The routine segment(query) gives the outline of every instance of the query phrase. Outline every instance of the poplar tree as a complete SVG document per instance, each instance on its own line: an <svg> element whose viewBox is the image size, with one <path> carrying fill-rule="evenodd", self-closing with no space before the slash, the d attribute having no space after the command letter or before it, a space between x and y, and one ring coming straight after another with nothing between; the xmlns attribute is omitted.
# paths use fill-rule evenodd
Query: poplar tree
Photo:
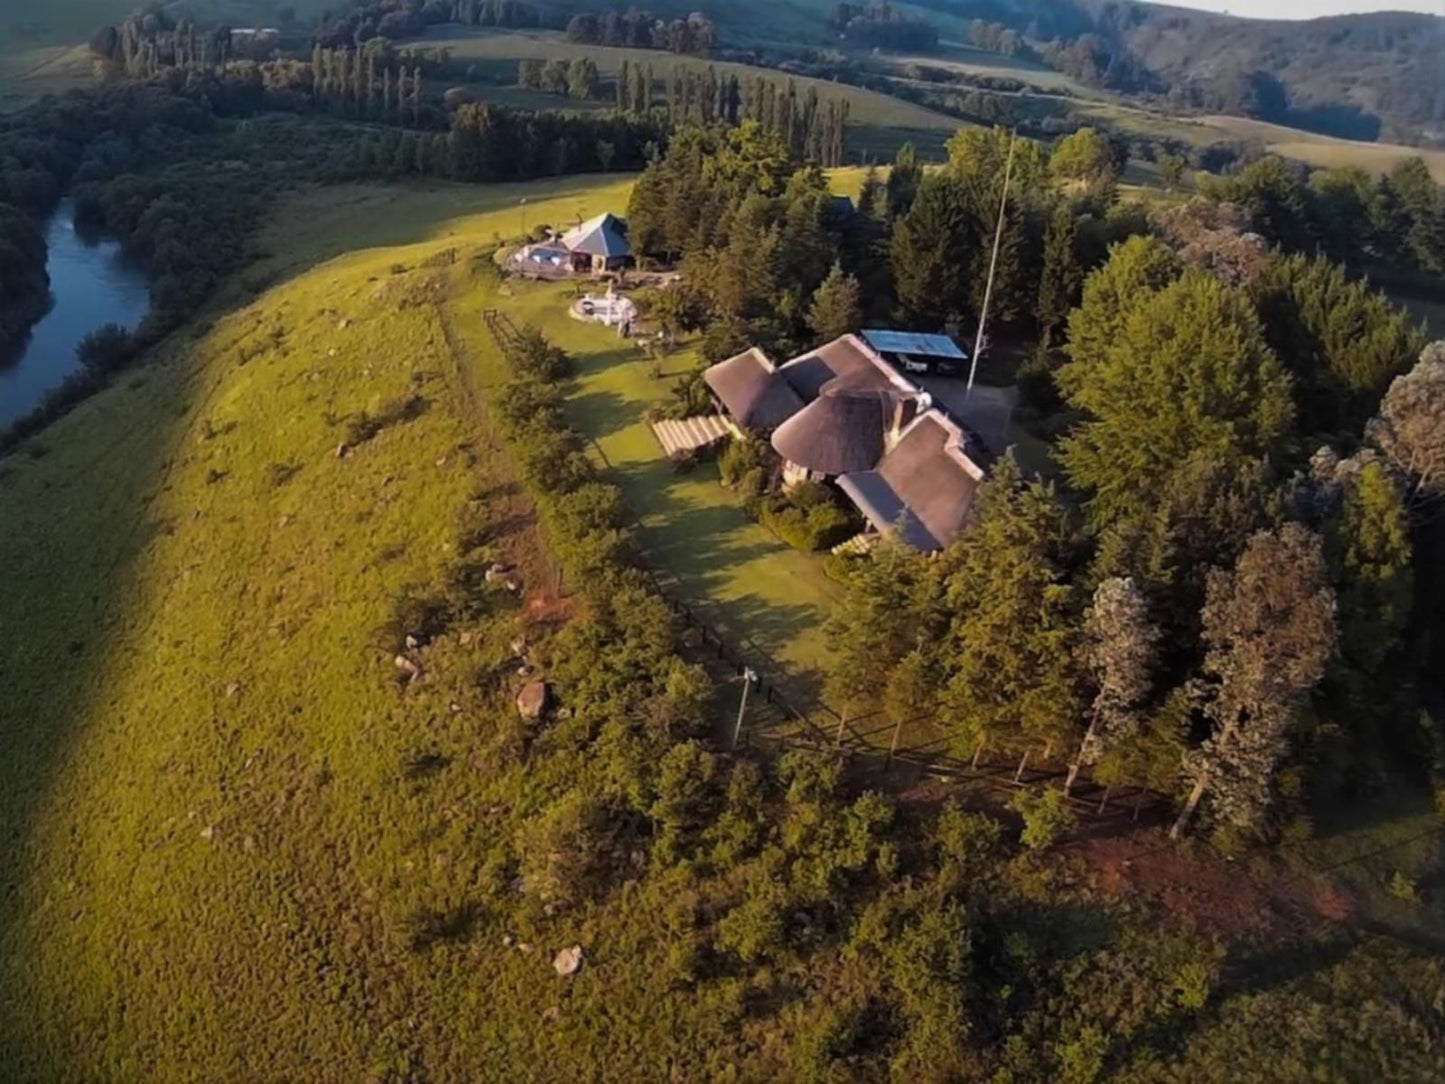
<svg viewBox="0 0 1445 1084"><path fill-rule="evenodd" d="M1096 764L1113 744L1127 740L1138 727L1140 707L1150 693L1160 634L1150 617L1147 599L1134 581L1128 578L1109 578L1096 589L1084 622L1080 659L1090 675L1096 690L1088 727L1063 787L1066 793L1072 788L1081 766Z"/></svg>
<svg viewBox="0 0 1445 1084"><path fill-rule="evenodd" d="M1201 699L1213 733L1201 748L1186 755L1185 772L1193 787L1170 833L1176 838L1186 831L1202 799L1208 794L1222 822L1237 828L1259 832L1271 803L1275 770L1287 751L1291 731L1298 725L1311 690L1319 683L1336 646L1335 597L1328 584L1320 537L1291 522L1276 530L1255 534L1233 569L1211 571L1202 621L1206 651Z"/></svg>

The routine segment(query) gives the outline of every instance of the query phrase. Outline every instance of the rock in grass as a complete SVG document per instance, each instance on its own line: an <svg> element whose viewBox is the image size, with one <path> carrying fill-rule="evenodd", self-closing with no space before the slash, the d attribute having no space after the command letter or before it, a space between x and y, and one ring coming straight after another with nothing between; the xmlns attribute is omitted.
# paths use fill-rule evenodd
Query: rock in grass
<svg viewBox="0 0 1445 1084"><path fill-rule="evenodd" d="M559 951L554 958L553 964L554 968L559 975L564 977L573 975L579 970L583 962L583 949L579 944Z"/></svg>
<svg viewBox="0 0 1445 1084"><path fill-rule="evenodd" d="M549 689L544 681L532 681L523 686L516 699L517 709L524 720L535 721L541 718L546 709L549 699Z"/></svg>

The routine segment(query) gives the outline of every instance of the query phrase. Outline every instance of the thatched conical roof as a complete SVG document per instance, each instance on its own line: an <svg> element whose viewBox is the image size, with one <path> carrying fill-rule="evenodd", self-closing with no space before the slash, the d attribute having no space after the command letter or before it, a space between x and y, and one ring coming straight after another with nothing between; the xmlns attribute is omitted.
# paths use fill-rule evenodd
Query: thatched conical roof
<svg viewBox="0 0 1445 1084"><path fill-rule="evenodd" d="M828 476L872 469L883 455L886 438L899 398L889 391L851 387L840 381L825 386L818 398L779 427L772 437L772 446L787 461Z"/></svg>

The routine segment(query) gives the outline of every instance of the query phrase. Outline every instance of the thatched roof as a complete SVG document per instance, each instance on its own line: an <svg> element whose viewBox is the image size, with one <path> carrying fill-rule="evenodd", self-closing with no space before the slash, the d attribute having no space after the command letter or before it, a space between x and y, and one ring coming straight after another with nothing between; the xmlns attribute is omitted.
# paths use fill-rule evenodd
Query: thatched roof
<svg viewBox="0 0 1445 1084"><path fill-rule="evenodd" d="M579 225L561 236L561 243L570 251L608 258L631 256L631 248L626 236L626 228L622 220L609 213L604 213Z"/></svg>
<svg viewBox="0 0 1445 1084"><path fill-rule="evenodd" d="M839 478L839 486L876 528L886 533L899 532L903 541L928 552L947 546L965 526L984 472L969 454L968 435L938 410L929 410L905 430L897 444L884 455L875 469L847 474Z"/></svg>
<svg viewBox="0 0 1445 1084"><path fill-rule="evenodd" d="M889 391L852 387L841 382L825 387L819 397L779 427L772 437L772 446L787 461L828 476L871 469L883 455L887 433L893 421L900 397Z"/></svg>
<svg viewBox="0 0 1445 1084"><path fill-rule="evenodd" d="M825 385L840 377L847 377L850 384L859 388L910 390L912 385L882 362L858 337L849 334L786 363L779 370L805 402L818 397Z"/></svg>
<svg viewBox="0 0 1445 1084"><path fill-rule="evenodd" d="M774 430L803 408L803 402L760 349L754 347L707 369L703 379L736 422L747 429Z"/></svg>

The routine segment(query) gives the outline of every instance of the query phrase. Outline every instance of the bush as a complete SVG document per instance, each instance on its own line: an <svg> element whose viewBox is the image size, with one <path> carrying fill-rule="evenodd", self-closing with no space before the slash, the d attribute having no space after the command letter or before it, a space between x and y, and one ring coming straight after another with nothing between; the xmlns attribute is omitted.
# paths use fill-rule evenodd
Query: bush
<svg viewBox="0 0 1445 1084"><path fill-rule="evenodd" d="M113 373L125 367L135 357L136 349L132 334L122 326L112 323L103 326L89 333L77 344L76 355L81 364L91 372L104 375Z"/></svg>
<svg viewBox="0 0 1445 1084"><path fill-rule="evenodd" d="M757 503L757 517L785 542L799 551L812 552L828 549L845 541L861 528L858 520L839 505L828 488L818 483L802 483L787 494L776 494Z"/></svg>
<svg viewBox="0 0 1445 1084"><path fill-rule="evenodd" d="M1010 803L1011 807L1023 817L1024 825L1021 840L1025 846L1033 850L1043 850L1053 845L1076 824L1076 815L1068 803L1067 797L1061 789L1049 788L1039 795L1029 791L1019 791Z"/></svg>
<svg viewBox="0 0 1445 1084"><path fill-rule="evenodd" d="M509 348L509 360L519 372L544 381L555 381L570 375L573 370L572 360L567 353L550 342L538 328L526 326Z"/></svg>
<svg viewBox="0 0 1445 1084"><path fill-rule="evenodd" d="M736 488L745 498L758 498L765 492L775 469L777 457L767 442L754 437L728 441L719 459L719 473L724 484L730 488Z"/></svg>

